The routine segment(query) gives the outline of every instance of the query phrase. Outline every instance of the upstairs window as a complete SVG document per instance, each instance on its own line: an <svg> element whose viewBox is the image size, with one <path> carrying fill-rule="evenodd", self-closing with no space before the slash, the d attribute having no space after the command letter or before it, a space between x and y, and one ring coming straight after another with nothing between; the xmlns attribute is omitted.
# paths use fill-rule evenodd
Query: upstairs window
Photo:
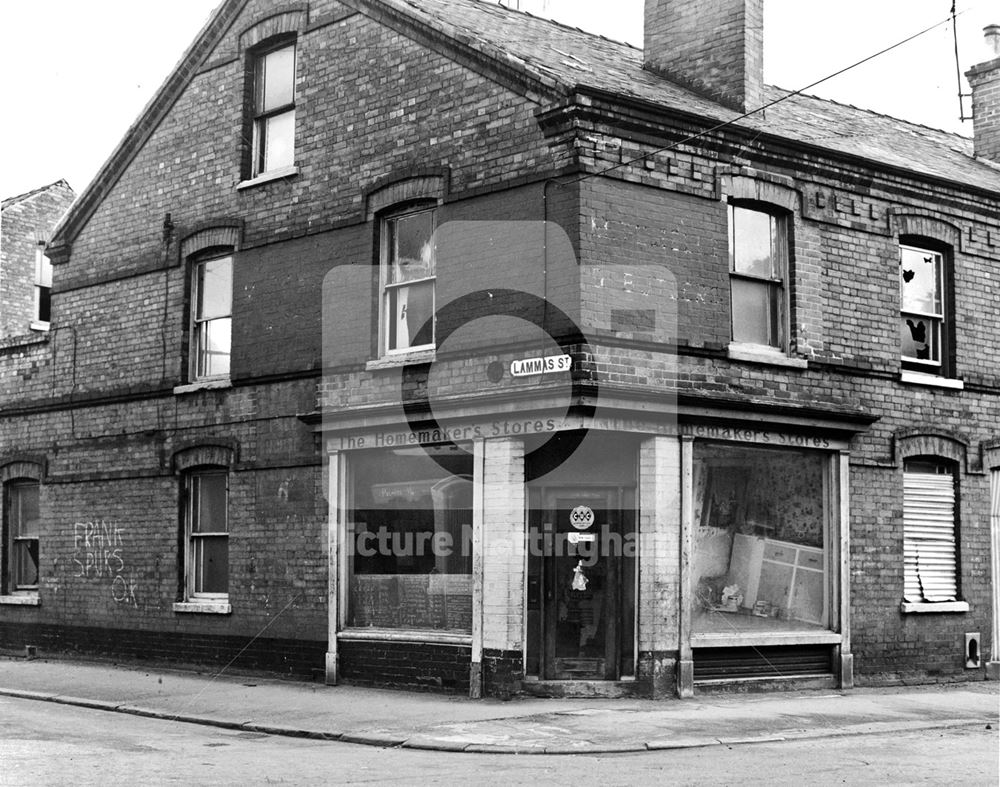
<svg viewBox="0 0 1000 787"><path fill-rule="evenodd" d="M931 460L921 461L906 461L904 468L904 601L915 603L949 602L958 600L958 562L956 528L956 486L954 472L948 465Z"/></svg>
<svg viewBox="0 0 1000 787"><path fill-rule="evenodd" d="M193 381L226 378L230 374L232 290L232 256L225 256L196 262L192 269L192 355L191 364Z"/></svg>
<svg viewBox="0 0 1000 787"><path fill-rule="evenodd" d="M382 349L386 354L432 348L434 344L435 279L436 253L433 238L435 226L435 209L429 208L388 216L381 221Z"/></svg>
<svg viewBox="0 0 1000 787"><path fill-rule="evenodd" d="M294 94L296 49L294 41L256 55L253 66L253 122L252 177L294 165L295 103Z"/></svg>
<svg viewBox="0 0 1000 787"><path fill-rule="evenodd" d="M44 249L41 244L36 248L34 300L34 322L38 324L36 327L43 329L47 328L51 318L52 263L44 253Z"/></svg>
<svg viewBox="0 0 1000 787"><path fill-rule="evenodd" d="M730 204L728 208L729 218L729 243L732 331L732 341L784 350L786 343L785 288L788 254L787 227L783 218L764 211Z"/></svg>
<svg viewBox="0 0 1000 787"><path fill-rule="evenodd" d="M901 354L904 369L940 375L946 372L947 353L945 279L945 256L939 252L908 245L900 245L899 250L901 320Z"/></svg>
<svg viewBox="0 0 1000 787"><path fill-rule="evenodd" d="M17 480L5 484L4 489L4 589L4 593L37 593L39 577L39 526L40 522L39 483L33 480Z"/></svg>
<svg viewBox="0 0 1000 787"><path fill-rule="evenodd" d="M185 524L186 559L184 564L185 574L186 598L190 601L222 601L228 599L228 558L229 554L228 507L228 475L225 469L206 469L188 472L184 478L186 495Z"/></svg>

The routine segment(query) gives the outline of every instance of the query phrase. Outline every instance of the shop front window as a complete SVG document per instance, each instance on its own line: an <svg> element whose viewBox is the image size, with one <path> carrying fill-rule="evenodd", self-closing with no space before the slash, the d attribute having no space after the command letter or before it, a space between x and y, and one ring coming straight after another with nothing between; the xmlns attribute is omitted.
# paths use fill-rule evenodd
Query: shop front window
<svg viewBox="0 0 1000 787"><path fill-rule="evenodd" d="M694 544L692 569L694 594L693 630L698 633L734 635L829 628L831 619L830 524L831 505L829 460L822 451L749 447L699 441L695 446L694 479Z"/></svg>
<svg viewBox="0 0 1000 787"><path fill-rule="evenodd" d="M427 630L472 633L472 462L470 454L449 447L416 446L404 448L353 452L349 461L352 495L347 536L350 569L348 626L356 628Z"/></svg>

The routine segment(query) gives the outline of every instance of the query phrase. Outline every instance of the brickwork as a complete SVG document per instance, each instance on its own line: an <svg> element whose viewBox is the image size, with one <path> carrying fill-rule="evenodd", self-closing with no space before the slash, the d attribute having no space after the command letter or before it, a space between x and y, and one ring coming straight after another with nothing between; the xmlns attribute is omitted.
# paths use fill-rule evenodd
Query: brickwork
<svg viewBox="0 0 1000 787"><path fill-rule="evenodd" d="M644 56L647 67L741 112L760 106L763 83L763 0L704 0L694 3L671 0L648 0L645 4L645 25ZM712 30L710 38L702 34L706 30Z"/></svg>
<svg viewBox="0 0 1000 787"><path fill-rule="evenodd" d="M69 625L51 626L18 619L0 621L0 653L16 656L23 655L25 646L35 646L38 657L63 656L99 657L191 667L201 667L206 664L225 666L232 672L263 672L304 679L316 679L318 666L322 664L325 641L311 642L301 637L286 639L259 637L249 644L245 638L146 630L85 627Z"/></svg>
<svg viewBox="0 0 1000 787"><path fill-rule="evenodd" d="M35 303L36 251L47 243L52 232L74 199L74 192L64 180L19 196L12 196L3 200L0 230L2 237L0 244L0 341L30 333L30 326L37 319Z"/></svg>
<svg viewBox="0 0 1000 787"><path fill-rule="evenodd" d="M483 671L484 695L508 700L512 695L520 692L524 672L523 653L519 650L512 650L484 649L483 656Z"/></svg>
<svg viewBox="0 0 1000 787"><path fill-rule="evenodd" d="M443 690L464 693L469 691L470 647L421 643L363 640L344 640L338 644L341 676L345 682L415 689Z"/></svg>
<svg viewBox="0 0 1000 787"><path fill-rule="evenodd" d="M1000 163L1000 57L973 67L966 75L973 90L972 107L976 155Z"/></svg>

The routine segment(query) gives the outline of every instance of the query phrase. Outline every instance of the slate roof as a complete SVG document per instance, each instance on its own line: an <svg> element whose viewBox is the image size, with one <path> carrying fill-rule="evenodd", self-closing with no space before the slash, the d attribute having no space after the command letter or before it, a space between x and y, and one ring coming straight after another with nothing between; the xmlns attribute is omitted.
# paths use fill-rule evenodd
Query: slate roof
<svg viewBox="0 0 1000 787"><path fill-rule="evenodd" d="M344 5L378 17L386 11L404 16L416 27L431 30L507 70L512 68L540 86L542 93L565 95L583 85L683 111L719 122L734 120L739 114L643 69L641 49L496 4L495 0L340 0ZM833 151L968 186L1000 193L1000 166L975 159L969 138L811 96L796 95L760 114L736 122L740 126ZM64 217L54 233L53 248L70 243L188 84L191 78L246 5L247 0L222 0L169 76L98 173ZM768 102L791 93L770 86L765 90Z"/></svg>
<svg viewBox="0 0 1000 787"><path fill-rule="evenodd" d="M50 189L61 185L69 189L69 185L63 178L57 181L34 189L25 193L7 198L2 199L2 209L6 209L11 206L44 192Z"/></svg>
<svg viewBox="0 0 1000 787"><path fill-rule="evenodd" d="M729 121L740 114L642 69L642 51L632 46L504 7L489 0L379 0L446 34L548 82L556 81L567 89L583 85L689 112L717 121ZM973 158L973 142L969 138L802 93L789 98L759 114L737 121L738 125L877 163L989 190L1000 191L1000 167ZM765 89L765 103L791 95L791 91L769 86Z"/></svg>

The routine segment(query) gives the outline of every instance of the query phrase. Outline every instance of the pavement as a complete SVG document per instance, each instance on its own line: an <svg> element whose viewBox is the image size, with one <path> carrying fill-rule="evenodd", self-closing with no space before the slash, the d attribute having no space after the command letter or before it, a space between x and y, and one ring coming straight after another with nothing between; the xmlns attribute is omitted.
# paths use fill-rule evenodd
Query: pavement
<svg viewBox="0 0 1000 787"><path fill-rule="evenodd" d="M510 700L472 700L460 696L299 682L260 677L200 674L196 672L96 662L0 658L0 696L25 698L148 717L248 731L379 746L457 752L529 754L603 753L736 745L891 732L908 732L958 727L997 727L1000 702L997 682L832 691L712 695L680 700L514 698Z"/></svg>

